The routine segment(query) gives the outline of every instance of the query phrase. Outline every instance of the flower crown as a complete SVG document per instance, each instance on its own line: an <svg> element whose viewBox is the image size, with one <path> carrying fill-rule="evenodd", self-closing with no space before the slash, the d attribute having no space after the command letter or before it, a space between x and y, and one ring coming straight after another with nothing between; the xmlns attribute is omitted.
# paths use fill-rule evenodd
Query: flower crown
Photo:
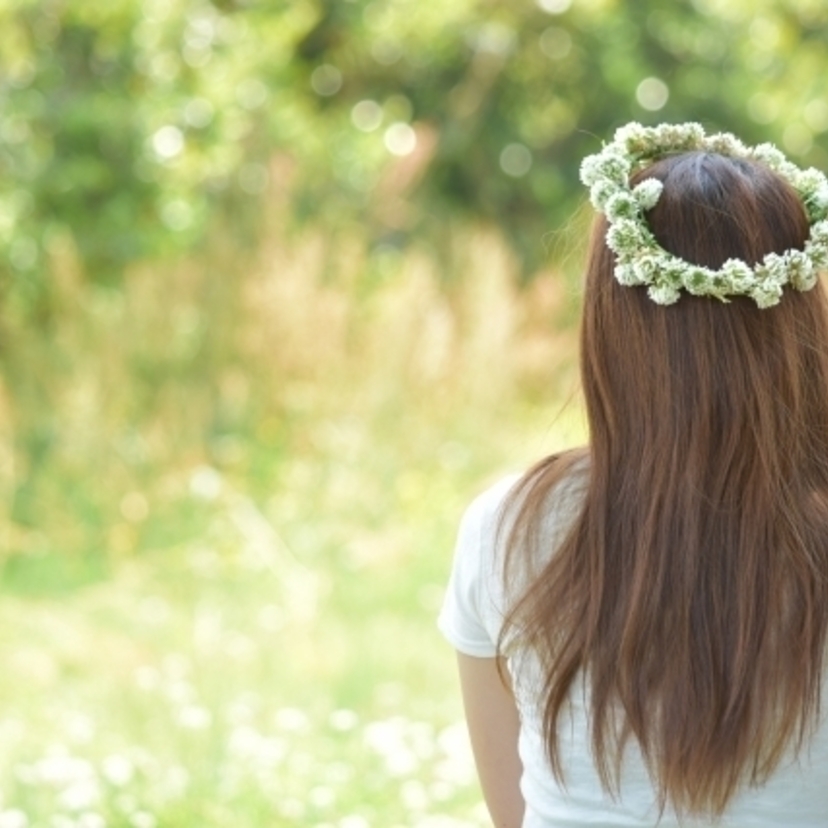
<svg viewBox="0 0 828 828"><path fill-rule="evenodd" d="M616 253L615 278L621 285L648 285L648 296L657 304L668 305L678 301L681 288L694 295L714 297L724 302L731 296L749 296L761 308L771 307L780 301L783 285L788 284L801 291L810 290L816 284L818 271L828 267L828 179L816 168L802 170L787 160L781 151L767 143L750 148L728 132L707 136L700 124L662 125L650 128L631 123L616 130L613 141L598 153L585 158L580 169L581 180L590 190L590 200L594 207L605 214L609 224L605 243ZM669 253L658 244L644 217L644 212L655 206L663 189L662 181L649 177L631 189L629 179L632 172L665 155L690 151L703 151L760 162L789 182L802 199L810 226L810 233L803 250L790 249L781 254L771 253L753 267L740 259L729 259L717 270L694 264Z"/></svg>

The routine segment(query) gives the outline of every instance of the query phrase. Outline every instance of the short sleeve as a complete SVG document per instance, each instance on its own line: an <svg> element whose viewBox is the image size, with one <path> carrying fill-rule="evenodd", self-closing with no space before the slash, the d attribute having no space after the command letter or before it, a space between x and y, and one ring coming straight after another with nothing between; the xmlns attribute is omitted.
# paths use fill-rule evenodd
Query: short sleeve
<svg viewBox="0 0 828 828"><path fill-rule="evenodd" d="M502 610L497 601L499 568L496 564L496 539L500 509L509 491L520 477L514 476L503 480L476 498L466 510L460 523L451 573L441 611L438 618L438 627L449 642L461 653L477 657L494 657L497 652L497 640L503 616Z"/></svg>

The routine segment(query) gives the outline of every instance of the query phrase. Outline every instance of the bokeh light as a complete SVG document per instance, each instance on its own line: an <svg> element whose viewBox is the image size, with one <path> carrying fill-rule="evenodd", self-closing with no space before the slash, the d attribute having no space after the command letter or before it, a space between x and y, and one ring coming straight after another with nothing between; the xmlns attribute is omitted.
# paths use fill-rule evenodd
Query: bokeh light
<svg viewBox="0 0 828 828"><path fill-rule="evenodd" d="M385 130L384 137L384 142L386 147L391 154L397 156L405 156L411 154L415 149L417 145L417 137L415 131L409 124L402 122L394 122Z"/></svg>
<svg viewBox="0 0 828 828"><path fill-rule="evenodd" d="M655 77L649 77L642 80L635 89L635 96L640 106L650 111L657 111L663 108L666 104L669 98L670 93L667 84L659 78Z"/></svg>
<svg viewBox="0 0 828 828"><path fill-rule="evenodd" d="M320 95L327 97L335 95L341 88L343 81L342 72L336 67L329 64L325 64L316 68L311 75L311 84L315 92Z"/></svg>
<svg viewBox="0 0 828 828"><path fill-rule="evenodd" d="M568 10L572 4L572 0L537 0L537 5L545 12L555 15L562 14Z"/></svg>
<svg viewBox="0 0 828 828"><path fill-rule="evenodd" d="M370 132L375 130L381 125L383 118L383 109L375 100L362 100L355 104L351 111L351 119L353 124L359 129L365 132Z"/></svg>
<svg viewBox="0 0 828 828"><path fill-rule="evenodd" d="M501 169L508 175L514 177L521 177L526 175L532 167L532 155L529 149L525 145L518 143L513 143L506 146L501 153L499 158Z"/></svg>

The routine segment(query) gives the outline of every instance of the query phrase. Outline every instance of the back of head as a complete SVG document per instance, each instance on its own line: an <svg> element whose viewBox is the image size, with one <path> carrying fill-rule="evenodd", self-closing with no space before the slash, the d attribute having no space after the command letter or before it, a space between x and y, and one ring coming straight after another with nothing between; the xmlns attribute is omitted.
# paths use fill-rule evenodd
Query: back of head
<svg viewBox="0 0 828 828"><path fill-rule="evenodd" d="M582 330L582 374L594 451L612 462L623 453L628 460L668 452L716 460L713 471L740 461L740 454L749 454L747 440L763 455L789 465L803 455L810 457L825 447L828 330L822 286L808 292L787 289L779 305L762 309L746 297L735 296L728 302L689 294L667 307L652 302L643 288L623 286L613 276L616 255L605 245L606 218L598 216L588 263ZM734 258L753 266L768 254L803 248L810 229L800 198L782 178L758 163L697 151L661 159L633 176L633 184L650 177L664 182L662 196L645 218L661 247L688 262L715 269ZM711 499L736 496L736 489L705 491Z"/></svg>
<svg viewBox="0 0 828 828"><path fill-rule="evenodd" d="M563 777L557 751L557 723L574 676L583 671L589 678L594 759L607 789L618 783L626 739L637 739L663 802L688 813L722 813L740 785L762 783L790 747L801 747L818 712L828 612L828 330L822 286L804 292L786 286L778 305L762 308L745 295L726 300L684 292L674 305L656 304L643 286L621 284L614 276L618 258L606 243L608 221L599 215L590 248L582 325L582 379L590 430L590 477L584 507L570 534L511 617L540 655L546 672L545 735L554 771ZM780 175L757 162L708 152L669 154L633 174L631 187L650 177L664 183L659 199L644 217L659 246L688 263L716 270L735 258L753 267L769 254L804 249L810 225L799 195ZM513 549L539 536L526 530L537 522L545 498L560 476L560 465L545 464L526 477L529 493L514 535Z"/></svg>

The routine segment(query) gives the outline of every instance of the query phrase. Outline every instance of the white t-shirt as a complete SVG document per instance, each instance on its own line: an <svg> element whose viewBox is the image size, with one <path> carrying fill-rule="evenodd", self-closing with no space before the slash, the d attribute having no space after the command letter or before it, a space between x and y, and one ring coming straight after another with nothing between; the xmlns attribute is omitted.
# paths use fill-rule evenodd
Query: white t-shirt
<svg viewBox="0 0 828 828"><path fill-rule="evenodd" d="M560 747L567 787L557 784L547 762L537 708L539 667L531 652L507 650L507 660L521 721L518 750L523 764L521 787L527 808L522 828L643 828L657 825L656 795L636 745L628 746L622 768L620 798L615 802L602 789L592 759L587 716L588 702L583 681L574 686L570 701L569 728L562 728ZM515 476L503 480L472 501L461 522L450 580L438 624L448 641L460 652L475 657L493 657L509 599L502 582L502 544L498 542L497 528L506 496L519 478ZM684 818L681 823L669 810L658 824L663 828L692 828L715 825L725 828L826 828L828 824L828 719L824 719L814 738L797 762L785 759L762 788L746 788L735 796L719 823ZM551 550L560 542L578 511L583 496L585 473L570 478L556 489L542 528ZM518 596L540 562L535 562L509 586L508 595Z"/></svg>

